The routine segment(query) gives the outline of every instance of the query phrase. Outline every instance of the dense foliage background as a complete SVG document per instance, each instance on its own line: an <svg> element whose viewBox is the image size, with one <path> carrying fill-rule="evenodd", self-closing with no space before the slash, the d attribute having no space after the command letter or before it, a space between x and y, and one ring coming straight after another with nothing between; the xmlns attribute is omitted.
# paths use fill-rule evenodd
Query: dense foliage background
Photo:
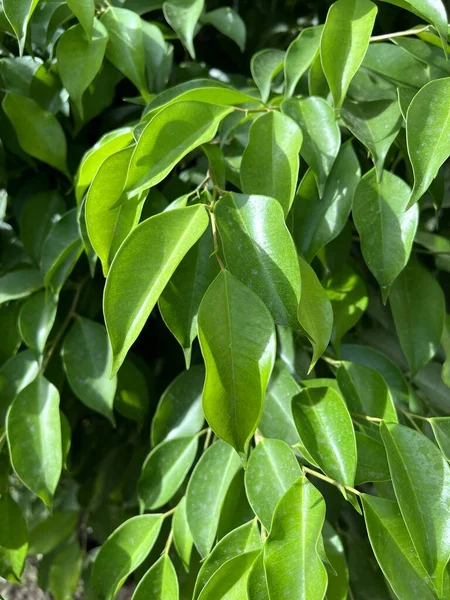
<svg viewBox="0 0 450 600"><path fill-rule="evenodd" d="M229 4L207 0L104 0L2 0L0 14L0 577L20 584L27 555L38 570L38 585L56 600L73 598L112 599L126 581L135 599L266 600L364 600L449 598L450 516L450 322L447 314L450 289L450 71L447 16L440 0L339 1L235 0Z"/></svg>

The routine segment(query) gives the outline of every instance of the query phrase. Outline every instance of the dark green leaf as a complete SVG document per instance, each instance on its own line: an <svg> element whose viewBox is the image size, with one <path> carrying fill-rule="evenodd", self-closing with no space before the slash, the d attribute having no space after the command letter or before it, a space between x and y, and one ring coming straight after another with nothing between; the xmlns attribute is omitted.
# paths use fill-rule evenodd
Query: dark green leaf
<svg viewBox="0 0 450 600"><path fill-rule="evenodd" d="M0 370L0 428L4 427L6 414L9 407L18 393L35 379L39 371L39 365L31 351L23 351L12 357L4 364Z"/></svg>
<svg viewBox="0 0 450 600"><path fill-rule="evenodd" d="M244 22L238 13L233 8L227 7L222 7L206 13L201 19L201 23L213 25L220 32L234 41L239 47L242 53L245 49L246 39L246 27Z"/></svg>
<svg viewBox="0 0 450 600"><path fill-rule="evenodd" d="M20 53L22 55L24 48L28 24L39 0L3 0L3 10L18 40Z"/></svg>
<svg viewBox="0 0 450 600"><path fill-rule="evenodd" d="M0 304L28 296L33 292L43 287L44 282L41 274L37 269L31 268L24 268L12 271L0 277Z"/></svg>
<svg viewBox="0 0 450 600"><path fill-rule="evenodd" d="M204 0L166 0L163 4L163 11L165 19L173 29L188 51L191 57L195 60L195 51L193 43L193 39L195 32L195 28L202 12L204 7Z"/></svg>
<svg viewBox="0 0 450 600"><path fill-rule="evenodd" d="M59 550L55 558L50 567L49 574L49 590L54 600L67 600L72 598L77 590L83 565L83 553L77 540L75 538Z"/></svg>
<svg viewBox="0 0 450 600"><path fill-rule="evenodd" d="M146 379L141 370L137 367L133 361L126 359L122 365L118 372L116 397L115 395L114 408L122 415L129 419L132 419L141 424L145 421L146 416L149 410L150 402L149 393Z"/></svg>
<svg viewBox="0 0 450 600"><path fill-rule="evenodd" d="M55 319L57 308L57 298L48 292L42 291L32 296L28 299L24 303L19 316L19 327L22 338L27 346L39 354L42 354Z"/></svg>
<svg viewBox="0 0 450 600"><path fill-rule="evenodd" d="M189 526L187 518L186 501L186 496L183 496L175 511L172 522L174 547L182 562L185 569L189 571L192 550L193 548L193 538Z"/></svg>
<svg viewBox="0 0 450 600"><path fill-rule="evenodd" d="M9 494L3 494L0 498L0 577L19 583L25 563L28 546L28 534L26 521L18 505Z"/></svg>
<svg viewBox="0 0 450 600"><path fill-rule="evenodd" d="M29 553L33 555L42 554L47 554L51 552L71 535L76 525L78 516L76 511L56 511L31 529L29 537Z"/></svg>
<svg viewBox="0 0 450 600"><path fill-rule="evenodd" d="M355 478L355 484L358 485L368 482L377 482L390 480L390 473L385 450L383 444L372 437L360 432L356 431L357 454L358 458L357 463L357 468Z"/></svg>

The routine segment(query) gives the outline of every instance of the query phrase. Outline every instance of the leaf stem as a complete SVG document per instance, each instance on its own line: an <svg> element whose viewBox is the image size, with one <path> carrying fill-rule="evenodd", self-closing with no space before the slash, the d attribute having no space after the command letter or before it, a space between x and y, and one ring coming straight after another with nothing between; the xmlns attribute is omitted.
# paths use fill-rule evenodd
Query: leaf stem
<svg viewBox="0 0 450 600"><path fill-rule="evenodd" d="M213 253L216 257L220 267L222 271L226 268L219 254L219 250L218 235L215 217L213 212L210 207L209 211L210 215L212 233L214 245L214 249Z"/></svg>
<svg viewBox="0 0 450 600"><path fill-rule="evenodd" d="M379 423L383 422L383 419L375 417L368 416L363 414L351 412L351 416L356 418L361 419L372 422L377 423Z"/></svg>
<svg viewBox="0 0 450 600"><path fill-rule="evenodd" d="M169 553L172 545L173 537L173 527L170 532L166 543L164 549L162 553L162 555L166 554L167 556Z"/></svg>
<svg viewBox="0 0 450 600"><path fill-rule="evenodd" d="M303 473L308 473L333 485L339 488L344 488L349 491L359 496L363 494L353 487L342 484L335 480L325 475L306 466L302 466Z"/></svg>
<svg viewBox="0 0 450 600"><path fill-rule="evenodd" d="M175 511L177 507L176 507L169 510L162 515L164 519L165 519L171 516Z"/></svg>
<svg viewBox="0 0 450 600"><path fill-rule="evenodd" d="M210 428L209 428L208 429L205 440L203 450L203 452L208 448L211 440L212 433L212 429Z"/></svg>
<svg viewBox="0 0 450 600"><path fill-rule="evenodd" d="M411 35L415 35L428 30L429 26L428 25L420 29L410 29L398 32L376 36L372 36L370 39L370 42L376 42L380 41L387 40L398 37L403 37Z"/></svg>

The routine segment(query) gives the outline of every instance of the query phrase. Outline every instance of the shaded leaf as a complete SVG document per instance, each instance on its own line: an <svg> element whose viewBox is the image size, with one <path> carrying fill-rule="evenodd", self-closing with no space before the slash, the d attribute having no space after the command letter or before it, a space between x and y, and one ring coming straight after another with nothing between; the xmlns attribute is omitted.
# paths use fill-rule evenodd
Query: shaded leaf
<svg viewBox="0 0 450 600"><path fill-rule="evenodd" d="M204 0L166 0L163 4L163 11L165 19L173 29L188 51L191 57L195 60L195 51L193 43L193 39L196 26L204 7Z"/></svg>
<svg viewBox="0 0 450 600"><path fill-rule="evenodd" d="M234 41L239 47L242 53L245 49L246 39L246 28L245 23L238 13L233 8L227 7L221 7L207 13L201 17L201 23L213 25L220 32Z"/></svg>
<svg viewBox="0 0 450 600"><path fill-rule="evenodd" d="M2 578L19 583L21 577L27 555L28 543L28 538L27 523L18 505L9 494L3 494L0 498L0 574Z"/></svg>
<svg viewBox="0 0 450 600"><path fill-rule="evenodd" d="M378 441L374 438L357 431L355 432L357 447L357 468L355 478L355 484L358 485L368 482L390 481L390 475L386 452L382 443Z"/></svg>
<svg viewBox="0 0 450 600"><path fill-rule="evenodd" d="M95 6L94 0L67 0L67 3L70 9L75 15L81 24L89 40L90 39L93 31L94 26Z"/></svg>
<svg viewBox="0 0 450 600"><path fill-rule="evenodd" d="M189 571L191 555L193 547L193 538L189 526L187 518L186 501L186 496L183 496L175 511L172 522L174 547L182 562L185 569Z"/></svg>
<svg viewBox="0 0 450 600"><path fill-rule="evenodd" d="M41 274L37 269L31 268L25 268L12 271L0 277L0 304L28 296L33 292L43 287L43 279Z"/></svg>
<svg viewBox="0 0 450 600"><path fill-rule="evenodd" d="M7 411L17 394L34 380L39 371L39 365L32 352L26 350L19 353L12 357L4 364L0 370L0 427L3 428Z"/></svg>
<svg viewBox="0 0 450 600"><path fill-rule="evenodd" d="M251 60L250 66L253 79L260 92L262 101L263 103L267 103L270 95L272 81L275 77L283 68L284 64L285 52L280 50L272 49L264 49L256 53Z"/></svg>
<svg viewBox="0 0 450 600"><path fill-rule="evenodd" d="M48 292L42 291L28 298L23 305L19 317L19 325L21 336L25 343L31 350L35 350L38 354L42 354L56 316L57 306L57 298Z"/></svg>

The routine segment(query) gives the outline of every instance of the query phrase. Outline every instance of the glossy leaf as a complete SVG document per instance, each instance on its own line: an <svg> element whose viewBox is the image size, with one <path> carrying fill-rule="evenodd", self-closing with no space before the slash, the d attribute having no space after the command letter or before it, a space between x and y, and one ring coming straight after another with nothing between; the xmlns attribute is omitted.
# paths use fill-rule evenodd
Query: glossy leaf
<svg viewBox="0 0 450 600"><path fill-rule="evenodd" d="M251 60L250 66L253 79L260 92L262 101L263 103L267 103L271 90L271 83L274 78L283 68L284 64L285 52L273 49L265 49L256 53Z"/></svg>
<svg viewBox="0 0 450 600"><path fill-rule="evenodd" d="M112 354L106 331L103 325L82 317L78 317L65 337L62 352L64 366L70 386L77 397L88 407L106 417L114 424L114 418L112 410L117 386L117 377L110 378L110 374L112 362Z"/></svg>
<svg viewBox="0 0 450 600"><path fill-rule="evenodd" d="M39 1L40 0L5 0L3 3L3 10L18 40L20 53L22 55L24 48L28 25L32 15Z"/></svg>
<svg viewBox="0 0 450 600"><path fill-rule="evenodd" d="M145 559L151 550L158 536L162 523L162 516L157 514L135 516L121 524L108 538L97 555L92 569L91 582L93 589L100 600L112 600L127 578Z"/></svg>
<svg viewBox="0 0 450 600"><path fill-rule="evenodd" d="M390 473L385 450L381 441L377 441L374 437L369 436L357 431L355 434L357 446L357 454L358 458L355 479L357 485L368 482L377 482L390 480Z"/></svg>
<svg viewBox="0 0 450 600"><path fill-rule="evenodd" d="M355 435L351 418L344 401L338 392L331 388L319 387L317 388L305 388L292 400L292 410L295 424L303 446L315 465L316 464L329 476L345 485L353 486L357 461Z"/></svg>
<svg viewBox="0 0 450 600"><path fill-rule="evenodd" d="M183 496L175 511L172 522L174 547L182 562L185 569L189 571L191 557L193 546L193 538L189 526L187 518L186 501L186 496Z"/></svg>
<svg viewBox="0 0 450 600"><path fill-rule="evenodd" d="M335 572L328 577L328 583L326 595L327 600L346 600L348 596L349 579L349 575L344 546L340 538L332 526L325 520L323 531L323 535L324 547L328 561Z"/></svg>
<svg viewBox="0 0 450 600"><path fill-rule="evenodd" d="M163 11L165 19L173 29L188 51L191 57L195 60L195 51L193 43L195 28L204 7L204 0L166 0L163 4Z"/></svg>
<svg viewBox="0 0 450 600"><path fill-rule="evenodd" d="M25 560L27 555L28 543L28 537L27 524L19 506L9 494L3 494L0 498L0 574L2 578L12 581L19 582L25 565Z"/></svg>
<svg viewBox="0 0 450 600"><path fill-rule="evenodd" d="M432 275L416 261L411 261L399 276L392 287L390 295L390 303L400 344L409 364L411 375L413 375L433 357L439 346L445 319L445 311L444 298L441 288ZM409 310L404 310L407 305Z"/></svg>
<svg viewBox="0 0 450 600"><path fill-rule="evenodd" d="M234 41L239 47L242 53L245 49L246 39L246 28L245 23L238 13L233 8L227 7L222 7L208 12L201 17L201 23L213 25L217 30Z"/></svg>
<svg viewBox="0 0 450 600"><path fill-rule="evenodd" d="M43 279L41 274L37 269L31 268L23 268L8 273L0 277L0 304L28 296L33 292L43 287Z"/></svg>
<svg viewBox="0 0 450 600"><path fill-rule="evenodd" d="M428 82L414 97L408 109L406 120L406 128L408 151L414 174L414 186L410 201L410 205L416 202L428 188L436 175L440 167L450 155L450 121L449 117L450 109L450 77Z"/></svg>
<svg viewBox="0 0 450 600"><path fill-rule="evenodd" d="M325 517L325 502L319 491L304 477L300 477L285 493L275 509L271 531L264 545L264 563L270 600L278 600L295 597L302 600L311 600L324 597L327 584L327 576L325 568L317 553L317 546Z"/></svg>
<svg viewBox="0 0 450 600"><path fill-rule="evenodd" d="M163 290L178 265L191 247L200 237L208 225L207 211L201 206L193 206L162 213L148 219L135 228L122 245L115 258L108 275L104 299L104 308L105 320L114 355L113 371L117 371L131 345L135 341ZM132 268L143 251L148 255L149 259L140 269L137 281Z"/></svg>
<svg viewBox="0 0 450 600"><path fill-rule="evenodd" d="M17 475L26 486L35 494L40 497L47 506L51 505L53 496L61 474L62 464L61 430L59 410L59 394L57 389L42 376L40 376L18 393L11 406L7 416L6 429L11 461L13 467Z"/></svg>
<svg viewBox="0 0 450 600"><path fill-rule="evenodd" d="M377 11L376 5L369 0L338 0L330 7L322 34L320 50L323 69L331 91L335 108L340 109L351 81L361 64L368 47Z"/></svg>
<svg viewBox="0 0 450 600"><path fill-rule="evenodd" d="M265 393L275 358L275 333L272 319L267 308L255 294L236 279L228 271L223 270L212 283L204 297L199 310L198 323L200 344L206 367L206 378L203 393L203 409L208 422L215 433L239 452L244 453L261 417ZM247 309L245 313L241 310L244 305Z"/></svg>
<svg viewBox="0 0 450 600"><path fill-rule="evenodd" d="M442 592L444 572L450 556L449 520L444 509L447 505L450 494L450 468L437 447L424 435L404 426L396 424L382 424L381 433L386 449L392 481L402 516L420 560L433 580L439 596ZM421 482L420 486L415 485L417 481Z"/></svg>
<svg viewBox="0 0 450 600"><path fill-rule="evenodd" d="M73 597L78 587L83 565L83 552L79 545L78 540L74 539L59 550L57 555L50 566L48 584L50 593L55 600L64 600Z"/></svg>
<svg viewBox="0 0 450 600"><path fill-rule="evenodd" d="M0 427L4 428L6 414L9 407L18 393L34 380L39 371L39 365L32 353L29 350L20 352L11 358L4 364L0 370Z"/></svg>
<svg viewBox="0 0 450 600"><path fill-rule="evenodd" d="M214 600L217 598L240 598L245 597L247 586L247 580L251 567L261 551L256 550L240 554L232 558L221 566L212 576L203 589L199 596L199 600Z"/></svg>
<svg viewBox="0 0 450 600"><path fill-rule="evenodd" d="M152 565L142 578L136 588L131 600L178 600L179 596L178 583L177 575L175 569L171 560L167 554L163 554L154 565Z"/></svg>
<svg viewBox="0 0 450 600"><path fill-rule="evenodd" d="M79 21L83 28L89 40L91 38L94 27L95 5L94 0L67 0L67 3L70 9L75 15Z"/></svg>
<svg viewBox="0 0 450 600"><path fill-rule="evenodd" d="M276 439L265 439L258 443L251 454L245 474L245 483L247 495L253 510L267 530L271 530L272 517L278 502L291 485L301 476L301 470L299 464L293 452L286 443Z"/></svg>
<svg viewBox="0 0 450 600"><path fill-rule="evenodd" d="M186 507L189 526L196 546L202 558L206 558L213 546L216 535L220 514L226 493L233 478L241 466L241 462L238 455L233 448L224 442L218 440L204 453L195 468L189 482L186 498Z"/></svg>
<svg viewBox="0 0 450 600"><path fill-rule="evenodd" d="M443 454L447 460L450 460L450 419L447 417L433 417L428 420L431 426L436 440Z"/></svg>
<svg viewBox="0 0 450 600"><path fill-rule="evenodd" d="M422 61L418 60L402 48L391 43L383 42L369 45L363 63L363 67L380 76L387 81L401 86L417 88L421 87L426 84L429 79L427 65Z"/></svg>
<svg viewBox="0 0 450 600"><path fill-rule="evenodd" d="M246 194L260 194L276 198L282 206L286 216L289 211L294 197L298 174L299 162L299 152L302 145L302 134L300 129L294 121L286 115L274 111L270 111L257 118L250 127L249 141L242 158L240 176L242 191Z"/></svg>
<svg viewBox="0 0 450 600"><path fill-rule="evenodd" d="M298 329L297 308L299 304L301 288L300 271L295 246L284 221L282 206L273 198L263 196L228 193L217 202L214 211L226 265L232 274L260 297L269 309L276 323Z"/></svg>
<svg viewBox="0 0 450 600"><path fill-rule="evenodd" d="M285 97L289 98L294 94L297 83L310 66L319 51L320 42L323 26L316 26L314 27L308 27L302 30L296 38L292 41L287 50L284 61L285 91Z"/></svg>
<svg viewBox="0 0 450 600"><path fill-rule="evenodd" d="M58 192L54 191L52 192L42 192L28 198L22 210L20 218L20 231L22 241L27 252L36 264L40 265L43 245L54 223L66 212L64 200Z"/></svg>
<svg viewBox="0 0 450 600"><path fill-rule="evenodd" d="M57 307L57 298L47 292L41 291L27 299L22 308L19 317L19 327L22 338L28 347L40 354L42 354L55 319Z"/></svg>

